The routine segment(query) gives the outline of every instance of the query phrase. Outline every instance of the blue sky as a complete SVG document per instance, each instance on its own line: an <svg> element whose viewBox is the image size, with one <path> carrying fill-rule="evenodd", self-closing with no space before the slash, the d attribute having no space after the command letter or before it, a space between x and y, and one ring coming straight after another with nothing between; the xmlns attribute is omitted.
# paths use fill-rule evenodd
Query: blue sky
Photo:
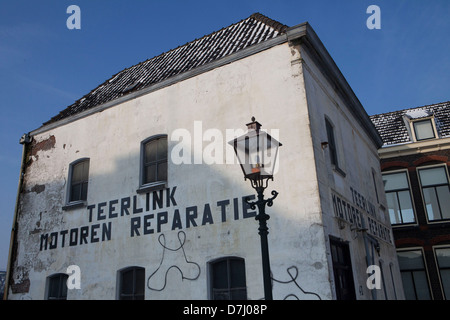
<svg viewBox="0 0 450 320"><path fill-rule="evenodd" d="M0 4L0 218L0 270L6 269L10 235L19 176L21 153L20 137L25 133L33 130L119 71L154 56L239 21L257 12L290 26L309 21L369 114L375 114L450 100L450 1L446 0L301 0L275 0L180 1L108 0L42 0L38 1L2 0ZM81 9L81 30L69 30L66 25L68 6L75 4ZM368 5L378 5L381 11L381 29L369 30L366 25Z"/></svg>

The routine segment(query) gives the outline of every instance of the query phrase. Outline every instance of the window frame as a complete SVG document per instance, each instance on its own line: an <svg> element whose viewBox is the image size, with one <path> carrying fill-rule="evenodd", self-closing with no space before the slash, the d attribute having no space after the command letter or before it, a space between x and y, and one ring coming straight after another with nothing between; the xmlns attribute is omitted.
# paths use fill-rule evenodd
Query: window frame
<svg viewBox="0 0 450 320"><path fill-rule="evenodd" d="M329 238L329 253L331 258L334 286L334 292L337 300L356 300L356 294L355 281L353 273L353 261L349 242L330 235Z"/></svg>
<svg viewBox="0 0 450 320"><path fill-rule="evenodd" d="M144 267L136 266L129 266L118 270L117 279L118 282L117 287L117 300L145 300L145 269ZM132 293L128 294L122 293L123 285L123 276L126 272L130 272L131 270L133 273ZM142 294L136 293L136 285L137 281L136 272L138 271L142 271L144 272L143 277L144 278L143 289L144 289ZM122 299L125 297L129 297L132 299Z"/></svg>
<svg viewBox="0 0 450 320"><path fill-rule="evenodd" d="M384 175L395 174L402 173L402 172L406 174L406 180L408 184L408 188L397 189L388 191L387 192L385 187L384 185L384 190L386 197L386 201L389 218L392 227L399 227L404 226L417 225L418 223L415 205L414 198L412 190L412 187L409 174L408 169L401 169L399 170L384 171L380 174L382 174L382 178L384 178ZM413 222L399 223L393 223L390 218L389 209L389 205L387 202L387 197L388 193L396 193L397 202L399 203L399 198L397 193L401 191L408 191L411 202L413 212L414 220ZM403 215L401 215L401 219L403 222Z"/></svg>
<svg viewBox="0 0 450 320"><path fill-rule="evenodd" d="M48 300L67 300L67 296L68 292L67 286L68 274L64 273L56 273L47 277L46 282L46 292L45 299ZM52 281L56 281L55 280L57 281L58 289L58 293L56 297L50 297L51 291ZM67 288L64 290L64 286ZM64 291L65 291L65 295L64 296Z"/></svg>
<svg viewBox="0 0 450 320"><path fill-rule="evenodd" d="M209 289L208 291L210 300L215 300L215 294L220 291L221 291L228 296L230 301L232 298L231 294L233 290L234 291L242 290L246 296L245 300L248 300L247 289L247 270L244 258L239 257L235 256L229 256L223 257L208 262L209 275L209 279L208 283ZM244 272L243 276L244 276L245 287L231 287L231 276L232 272L230 267L231 265L231 261L238 261L243 263ZM214 267L224 261L226 261L227 267L227 288L225 289L218 288L214 288L214 271L215 273Z"/></svg>
<svg viewBox="0 0 450 320"><path fill-rule="evenodd" d="M67 185L66 192L66 205L61 209L66 210L73 209L86 206L87 204L87 200L89 189L89 185L90 163L90 158L84 157L74 161L69 164L68 175ZM80 183L82 184L87 182L86 199L72 200L72 189L73 185L72 184L74 168L77 165L84 162L88 162L87 180Z"/></svg>
<svg viewBox="0 0 450 320"><path fill-rule="evenodd" d="M414 141L418 142L423 141L435 139L437 138L437 132L435 124L434 117L432 116L430 117L423 118L417 119L411 119L410 122L411 130L413 134L413 137ZM429 122L433 133L433 137L420 139L417 137L416 128L416 124L420 123L424 123L425 122Z"/></svg>
<svg viewBox="0 0 450 320"><path fill-rule="evenodd" d="M418 181L419 182L420 190L422 198L422 203L424 208L424 212L427 220L427 223L431 224L436 223L443 223L450 221L450 217L448 218L443 218L442 211L439 203L438 202L441 219L430 219L425 199L424 188L434 188L436 194L436 187L444 186L448 186L450 193L450 181L447 164L443 163L442 164L438 164L426 166L421 166L416 168ZM440 167L444 167L445 176L448 184L442 184L428 185L424 187L422 184L422 180L420 176L420 170L425 170L430 169L437 168Z"/></svg>
<svg viewBox="0 0 450 320"><path fill-rule="evenodd" d="M154 135L142 141L140 145L140 160L139 183L139 187L137 191L139 193L144 193L155 190L163 189L167 187L168 179L168 165L169 161L168 134L159 134L158 135ZM167 140L167 156L165 160L156 160L151 163L158 165L166 161L167 165L166 180L159 180L152 182L145 182L146 174L146 167L150 165L145 162L145 149L147 144L151 142L156 141L163 138Z"/></svg>
<svg viewBox="0 0 450 320"><path fill-rule="evenodd" d="M328 145L329 153L329 160L331 165L334 170L344 177L346 176L346 173L341 169L340 164L342 159L339 154L339 149L338 145L336 141L336 127L329 117L325 116L324 118L325 122L325 128Z"/></svg>
<svg viewBox="0 0 450 320"><path fill-rule="evenodd" d="M400 263L400 259L398 257L399 263L399 270L401 275L402 281L404 283L402 273L404 272L408 272L419 271L423 270L425 274L425 278L427 282L427 286L429 295L431 300L435 299L434 298L430 280L429 275L428 268L424 251L422 247L407 247L409 248L405 248L397 249L397 255L402 252L419 251L421 252L421 256L423 264L423 269L409 269L405 270L404 268L402 271ZM416 298L415 300L417 300L416 288L414 285L414 287ZM405 293L405 299L406 297L406 291Z"/></svg>
<svg viewBox="0 0 450 320"><path fill-rule="evenodd" d="M441 271L442 269L449 270L450 270L450 266L448 267L442 267L439 265L439 261L437 256L437 252L435 251L445 249L450 250L450 246L448 244L446 245L433 246L433 250L436 263L437 271L438 271L439 281L441 289L442 294L445 300L450 300L450 292L447 294L446 295L445 289L443 283ZM450 280L450 279L448 280L449 282Z"/></svg>

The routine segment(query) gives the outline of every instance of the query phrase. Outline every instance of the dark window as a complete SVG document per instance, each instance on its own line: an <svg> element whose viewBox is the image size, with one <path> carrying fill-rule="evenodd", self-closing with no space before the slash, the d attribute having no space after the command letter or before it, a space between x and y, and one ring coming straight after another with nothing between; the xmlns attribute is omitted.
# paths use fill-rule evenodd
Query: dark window
<svg viewBox="0 0 450 320"><path fill-rule="evenodd" d="M412 201L409 183L406 170L402 172L388 173L383 173L383 180L387 201L391 224L398 224L413 223L415 222L415 218Z"/></svg>
<svg viewBox="0 0 450 320"><path fill-rule="evenodd" d="M69 202L83 201L87 201L88 184L89 176L89 159L84 159L75 162L71 164L70 169L69 186L70 184L69 197Z"/></svg>
<svg viewBox="0 0 450 320"><path fill-rule="evenodd" d="M144 300L145 284L145 269L141 267L130 267L120 271L119 296L119 300Z"/></svg>
<svg viewBox="0 0 450 320"><path fill-rule="evenodd" d="M421 250L413 250L409 251L398 251L398 258L401 274L405 295L406 300L430 300L431 298L425 267Z"/></svg>
<svg viewBox="0 0 450 320"><path fill-rule="evenodd" d="M337 300L355 300L356 298L350 255L349 247L347 243L338 240L330 239L331 252L332 256L333 270L335 283L336 293Z"/></svg>
<svg viewBox="0 0 450 320"><path fill-rule="evenodd" d="M47 299L50 300L66 300L67 298L67 282L68 276L69 275L65 274L60 273L62 274L56 274L49 277L48 278L48 288Z"/></svg>
<svg viewBox="0 0 450 320"><path fill-rule="evenodd" d="M448 300L450 300L450 248L436 248L435 251L438 264L441 281L442 287L444 291L445 297Z"/></svg>
<svg viewBox="0 0 450 320"><path fill-rule="evenodd" d="M333 126L328 119L325 119L327 135L328 142L328 146L330 153L330 158L331 164L337 167L338 167L338 162L337 149L334 132L334 128Z"/></svg>
<svg viewBox="0 0 450 320"><path fill-rule="evenodd" d="M371 170L372 176L372 180L374 185L375 193L377 201L377 203L379 203L379 199L377 187L376 178L376 174L373 168L372 167L372 172Z"/></svg>
<svg viewBox="0 0 450 320"><path fill-rule="evenodd" d="M415 135L417 141L431 139L435 138L435 135L431 119L425 119L427 120L415 121L414 120L413 124Z"/></svg>
<svg viewBox="0 0 450 320"><path fill-rule="evenodd" d="M158 137L147 140L142 143L142 168L141 185L155 184L161 182L167 182L168 147L167 136L158 136Z"/></svg>
<svg viewBox="0 0 450 320"><path fill-rule="evenodd" d="M422 169L418 169L426 211L427 211L429 221L436 220L450 219L450 188L446 170L444 166L436 167Z"/></svg>
<svg viewBox="0 0 450 320"><path fill-rule="evenodd" d="M247 298L245 267L245 261L241 258L225 258L211 263L211 298L214 300L246 300Z"/></svg>

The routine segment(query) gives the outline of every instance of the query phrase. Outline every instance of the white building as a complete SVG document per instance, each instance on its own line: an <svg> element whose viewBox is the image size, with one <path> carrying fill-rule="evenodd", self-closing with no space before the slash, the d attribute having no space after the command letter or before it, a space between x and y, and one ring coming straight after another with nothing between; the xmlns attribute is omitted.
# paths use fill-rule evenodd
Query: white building
<svg viewBox="0 0 450 320"><path fill-rule="evenodd" d="M287 27L260 14L253 14L249 18L158 56L121 71L24 138L23 179L20 183L9 269L8 299L118 299L122 298L175 299L263 298L260 240L254 211L242 199L256 193L244 179L231 147L226 143L242 132L253 115L275 137L283 143L279 156L279 169L266 191L268 197L272 188L280 192L268 212L270 260L274 299L403 299L403 291L384 194L377 151L383 142L359 101L309 24ZM68 291L66 285L67 273L71 276Z"/></svg>

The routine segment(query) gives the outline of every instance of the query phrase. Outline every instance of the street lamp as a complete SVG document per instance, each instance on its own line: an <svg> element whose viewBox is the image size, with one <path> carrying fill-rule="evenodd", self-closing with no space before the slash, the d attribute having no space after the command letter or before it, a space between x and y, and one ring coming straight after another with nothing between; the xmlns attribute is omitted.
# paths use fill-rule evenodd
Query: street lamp
<svg viewBox="0 0 450 320"><path fill-rule="evenodd" d="M252 122L247 124L248 131L244 135L240 136L229 142L233 147L243 172L245 180L250 179L252 187L257 191L257 200L252 202L246 199L246 201L254 211L258 206L258 214L255 218L259 223L259 233L261 240L261 249L265 300L272 300L271 276L268 243L267 237L268 233L267 220L271 217L265 213L265 208L266 204L270 207L278 194L275 190L271 192L272 197L268 199L264 199L264 191L268 185L268 179L273 180L273 175L276 169L276 161L278 154L278 149L282 144L265 132L260 130L261 124L252 117Z"/></svg>

